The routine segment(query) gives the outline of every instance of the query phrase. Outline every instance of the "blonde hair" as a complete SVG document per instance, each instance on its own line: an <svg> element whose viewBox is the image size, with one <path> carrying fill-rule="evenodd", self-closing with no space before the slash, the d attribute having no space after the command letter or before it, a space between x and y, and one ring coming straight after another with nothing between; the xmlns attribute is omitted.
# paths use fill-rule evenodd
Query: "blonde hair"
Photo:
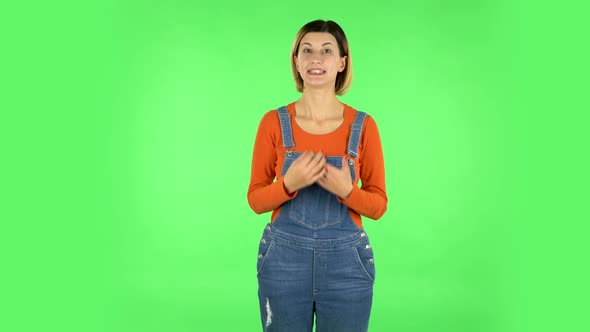
<svg viewBox="0 0 590 332"><path fill-rule="evenodd" d="M298 32L293 43L291 53L291 61L292 73L295 83L297 91L302 92L304 87L303 80L296 67L295 58L298 52L300 43L304 36L309 32L328 32L334 36L338 45L340 58L346 56L346 64L344 70L338 73L335 82L335 93L340 96L344 95L350 87L352 80L352 63L350 51L347 39L342 29L336 22L332 21L317 20L305 24Z"/></svg>

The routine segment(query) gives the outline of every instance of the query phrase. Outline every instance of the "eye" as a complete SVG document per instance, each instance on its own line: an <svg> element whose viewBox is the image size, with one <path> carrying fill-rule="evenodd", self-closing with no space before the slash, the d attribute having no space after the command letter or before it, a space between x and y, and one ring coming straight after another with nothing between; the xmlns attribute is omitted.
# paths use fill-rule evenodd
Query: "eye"
<svg viewBox="0 0 590 332"><path fill-rule="evenodd" d="M307 48L305 48L301 51L304 53L311 53L311 49Z"/></svg>
<svg viewBox="0 0 590 332"><path fill-rule="evenodd" d="M330 49L326 49L325 48L324 53L332 53L332 50Z"/></svg>

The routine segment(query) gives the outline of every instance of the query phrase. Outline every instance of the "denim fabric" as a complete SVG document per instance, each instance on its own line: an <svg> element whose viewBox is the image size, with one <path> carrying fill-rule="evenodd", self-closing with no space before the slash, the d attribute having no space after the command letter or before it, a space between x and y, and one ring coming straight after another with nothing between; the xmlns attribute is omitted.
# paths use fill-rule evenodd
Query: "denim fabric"
<svg viewBox="0 0 590 332"><path fill-rule="evenodd" d="M296 198L283 205L282 209L285 209L292 220L303 225L308 228L314 230L320 229L340 223L345 215L348 215L348 208L344 205L340 203L337 197L317 184L314 184L299 190ZM283 176L294 160L299 157L302 153L288 151L285 156L285 160L282 170ZM305 229L303 233L296 230L292 230L298 234L315 237L330 236L336 235L329 232L318 233L320 232L309 233ZM342 168L342 157L338 156L329 156L326 161L335 167ZM349 167L352 179L355 179L354 163L349 163ZM348 226L344 233L351 231ZM355 224L354 230L358 229Z"/></svg>
<svg viewBox="0 0 590 332"><path fill-rule="evenodd" d="M350 136L348 148L348 154L356 159L358 156L357 149L358 151L358 143L360 140L363 124L367 114L359 111L352 126Z"/></svg>
<svg viewBox="0 0 590 332"><path fill-rule="evenodd" d="M283 106L279 108L278 107L277 111L280 120L283 145L286 148L293 148L295 145L292 135L292 129L290 119L290 114L289 114L286 106Z"/></svg>
<svg viewBox="0 0 590 332"><path fill-rule="evenodd" d="M279 214L272 223L266 226L259 246L257 269L259 288L258 292L263 331L299 332L312 331L315 323L317 332L357 332L367 331L372 302L375 271L373 252L366 232L358 227L351 218L347 207L339 202L338 197L315 184L298 191L296 197L283 205ZM354 167L365 113L359 112L352 127L348 147L348 164L352 178L356 178ZM294 148L290 117L286 109L282 106L278 110L283 137L283 143L286 148ZM301 153L291 149L286 152L282 172L283 176L292 163ZM327 163L341 168L342 156L327 156Z"/></svg>
<svg viewBox="0 0 590 332"><path fill-rule="evenodd" d="M299 332L312 331L315 313L316 332L356 332L367 331L372 301L375 270L372 249L365 231L359 230L347 236L336 239L315 239L296 236L282 231L274 223L267 225L260 243L258 264L259 300L263 331Z"/></svg>

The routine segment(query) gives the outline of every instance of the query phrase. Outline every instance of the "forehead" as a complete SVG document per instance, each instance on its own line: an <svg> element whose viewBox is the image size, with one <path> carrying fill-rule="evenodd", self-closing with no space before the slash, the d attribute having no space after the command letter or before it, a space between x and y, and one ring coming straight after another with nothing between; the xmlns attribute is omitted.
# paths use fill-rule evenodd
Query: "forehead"
<svg viewBox="0 0 590 332"><path fill-rule="evenodd" d="M320 46L324 44L325 43L331 43L334 45L338 44L337 43L336 39L331 33L325 32L310 32L306 34L305 34L301 40L300 44L307 43Z"/></svg>

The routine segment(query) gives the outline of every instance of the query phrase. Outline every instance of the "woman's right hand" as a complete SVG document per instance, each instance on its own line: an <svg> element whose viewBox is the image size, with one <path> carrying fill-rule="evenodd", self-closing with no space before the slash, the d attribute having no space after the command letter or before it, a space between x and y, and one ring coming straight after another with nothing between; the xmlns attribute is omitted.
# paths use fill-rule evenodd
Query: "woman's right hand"
<svg viewBox="0 0 590 332"><path fill-rule="evenodd" d="M285 188L289 194L306 187L314 183L324 175L326 171L326 157L320 152L316 154L310 151L306 151L297 158L293 162L285 174L283 181Z"/></svg>

